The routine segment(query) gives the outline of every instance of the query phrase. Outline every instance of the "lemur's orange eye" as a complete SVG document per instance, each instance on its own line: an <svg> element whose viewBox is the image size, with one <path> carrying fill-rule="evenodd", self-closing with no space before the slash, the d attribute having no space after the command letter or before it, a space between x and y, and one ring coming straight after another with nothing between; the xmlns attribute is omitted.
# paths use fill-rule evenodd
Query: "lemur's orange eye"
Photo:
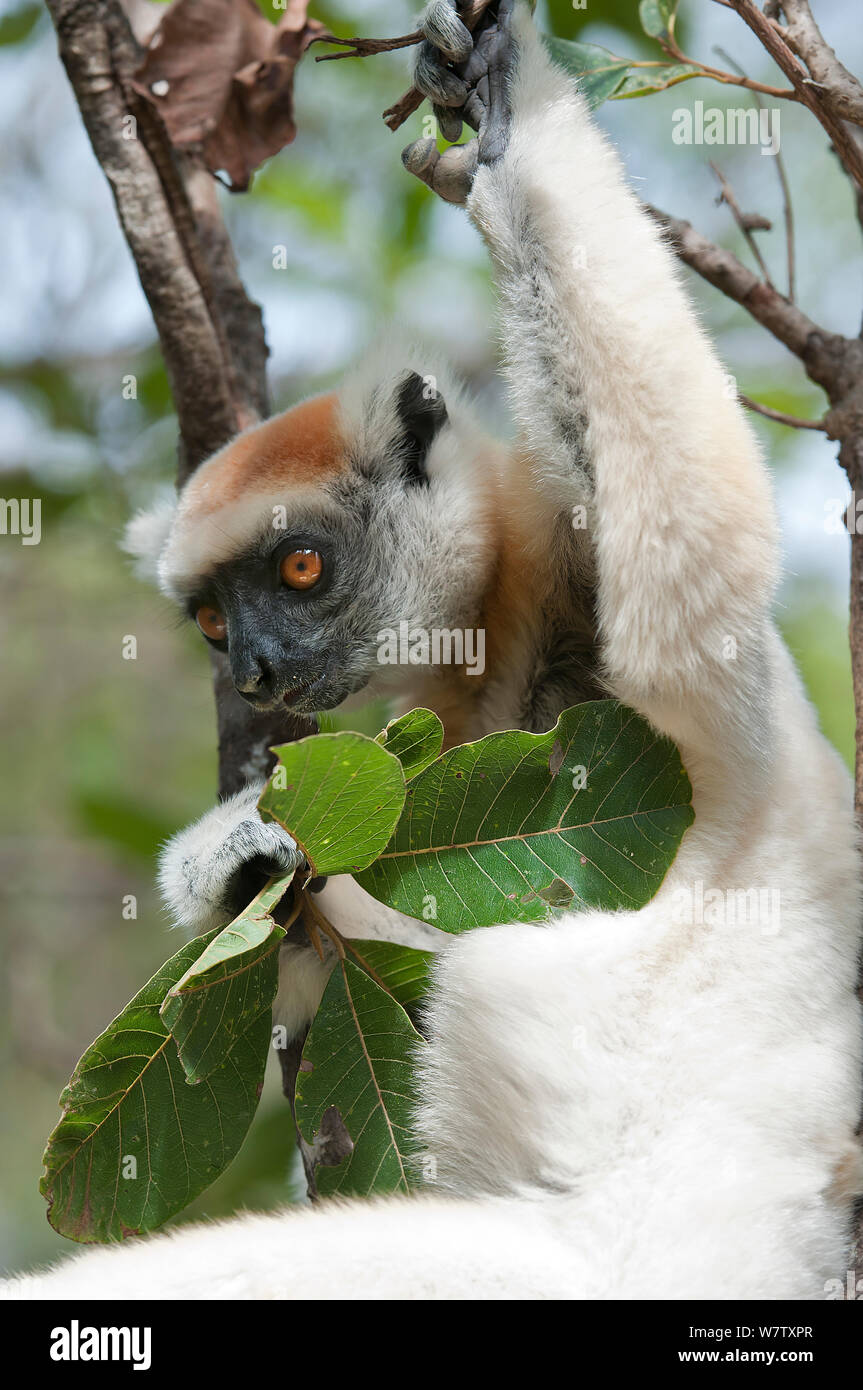
<svg viewBox="0 0 863 1390"><path fill-rule="evenodd" d="M195 616L196 622L199 628L204 635L214 641L220 641L224 639L227 633L227 623L223 614L217 609L205 605L198 609Z"/></svg>
<svg viewBox="0 0 863 1390"><path fill-rule="evenodd" d="M316 550L302 549L290 553L281 560L280 567L281 578L286 585L297 590L309 589L317 583L321 576L323 568L322 557Z"/></svg>

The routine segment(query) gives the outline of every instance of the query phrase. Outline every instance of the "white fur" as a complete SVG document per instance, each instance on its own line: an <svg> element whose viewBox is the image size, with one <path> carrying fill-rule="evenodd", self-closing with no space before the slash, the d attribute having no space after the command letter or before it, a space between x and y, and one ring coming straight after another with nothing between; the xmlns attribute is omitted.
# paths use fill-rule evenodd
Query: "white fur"
<svg viewBox="0 0 863 1390"><path fill-rule="evenodd" d="M860 944L860 877L849 778L823 737L768 613L776 571L773 512L766 475L739 407L725 395L721 370L680 287L672 258L623 180L619 163L522 15L510 146L500 164L479 169L469 207L495 258L513 406L536 472L523 483L534 515L552 515L592 492L600 626L609 687L678 741L694 786L696 819L661 890L643 911L564 916L547 927L512 925L471 932L446 944L435 971L417 1126L437 1179L430 1197L240 1219L227 1227L200 1227L123 1250L98 1251L11 1291L14 1296L457 1298L820 1298L848 1266L852 1193L862 1185L857 1127L863 1058L855 976ZM780 919L710 925L688 919L683 904L701 889L777 891ZM565 422L582 411L588 426L584 456L575 456Z"/></svg>
<svg viewBox="0 0 863 1390"><path fill-rule="evenodd" d="M302 862L295 841L275 822L263 823L255 808L265 782L259 781L221 803L166 843L160 859L159 882L163 898L176 923L195 933L203 933L231 919L232 913L226 894L229 883L238 870L251 858L260 857L272 863L274 872L288 872Z"/></svg>
<svg viewBox="0 0 863 1390"><path fill-rule="evenodd" d="M159 588L168 597L182 603L201 576L231 558L250 543L273 532L273 520L279 513L274 510L289 501L293 509L307 508L313 515L320 505L320 492L313 487L293 486L288 497L285 490L269 492L258 491L228 505L220 505L204 516L194 515L190 497L186 490L180 495L172 525L155 559L155 573ZM215 484L208 476L221 461L229 445L225 449L205 462L193 477L197 503Z"/></svg>
<svg viewBox="0 0 863 1390"><path fill-rule="evenodd" d="M123 548L135 561L134 570L139 577L154 583L158 582L159 559L173 524L176 511L176 499L171 496L159 499L147 509L140 510L127 525L123 540Z"/></svg>

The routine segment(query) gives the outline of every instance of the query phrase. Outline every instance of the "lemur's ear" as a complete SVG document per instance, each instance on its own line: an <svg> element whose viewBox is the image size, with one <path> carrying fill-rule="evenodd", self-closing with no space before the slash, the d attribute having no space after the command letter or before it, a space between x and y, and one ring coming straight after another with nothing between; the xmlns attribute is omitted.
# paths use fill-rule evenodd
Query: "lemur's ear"
<svg viewBox="0 0 863 1390"><path fill-rule="evenodd" d="M403 474L409 483L428 483L426 461L431 445L448 418L445 404L433 377L423 377L415 372L410 372L398 390L396 401L397 412L403 435L400 451Z"/></svg>
<svg viewBox="0 0 863 1390"><path fill-rule="evenodd" d="M134 570L138 577L156 583L158 579L158 565L160 556L170 532L176 509L176 501L172 497L159 500L147 510L139 511L128 524L120 547L135 560Z"/></svg>

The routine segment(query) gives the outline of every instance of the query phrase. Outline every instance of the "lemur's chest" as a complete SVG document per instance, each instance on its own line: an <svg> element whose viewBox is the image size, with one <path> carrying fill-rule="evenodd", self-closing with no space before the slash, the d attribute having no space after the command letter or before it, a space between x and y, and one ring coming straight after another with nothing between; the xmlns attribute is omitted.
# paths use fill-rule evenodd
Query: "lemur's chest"
<svg viewBox="0 0 863 1390"><path fill-rule="evenodd" d="M412 689L409 703L434 708L444 724L446 748L495 731L518 728L540 733L552 727L563 710L587 700L602 698L606 694L599 677L592 594L587 588L565 582L544 595L543 602L530 605L515 603L484 614L481 638L474 642L475 650L483 652L484 662L470 666L429 668Z"/></svg>
<svg viewBox="0 0 863 1390"><path fill-rule="evenodd" d="M599 681L592 558L583 537L575 537L569 516L549 520L548 535L538 534L535 523L509 536L498 580L485 605L487 672L471 715L469 738L500 728L520 728L539 733L552 727L563 710L586 700L601 698L604 692Z"/></svg>

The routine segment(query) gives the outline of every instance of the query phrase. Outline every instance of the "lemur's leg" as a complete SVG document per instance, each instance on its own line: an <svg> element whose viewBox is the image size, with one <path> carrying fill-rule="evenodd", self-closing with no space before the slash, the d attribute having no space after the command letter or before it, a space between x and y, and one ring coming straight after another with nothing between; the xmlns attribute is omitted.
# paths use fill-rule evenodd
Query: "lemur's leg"
<svg viewBox="0 0 863 1390"><path fill-rule="evenodd" d="M772 635L767 613L775 576L773 507L767 476L735 395L682 289L672 253L626 183L618 156L594 123L572 79L551 61L524 6L501 0L495 13L486 16L468 61L450 66L469 89L460 113L479 129L479 140L438 156L428 140L405 150L405 165L455 202L467 194L467 209L490 247L500 297L505 368L525 459L559 509L586 500L598 582L597 610L604 663L613 692L686 745L689 755L721 756L726 767L760 777L767 759ZM425 90L435 60L434 37L443 0L434 0L424 19L430 42L421 51L414 80Z"/></svg>

